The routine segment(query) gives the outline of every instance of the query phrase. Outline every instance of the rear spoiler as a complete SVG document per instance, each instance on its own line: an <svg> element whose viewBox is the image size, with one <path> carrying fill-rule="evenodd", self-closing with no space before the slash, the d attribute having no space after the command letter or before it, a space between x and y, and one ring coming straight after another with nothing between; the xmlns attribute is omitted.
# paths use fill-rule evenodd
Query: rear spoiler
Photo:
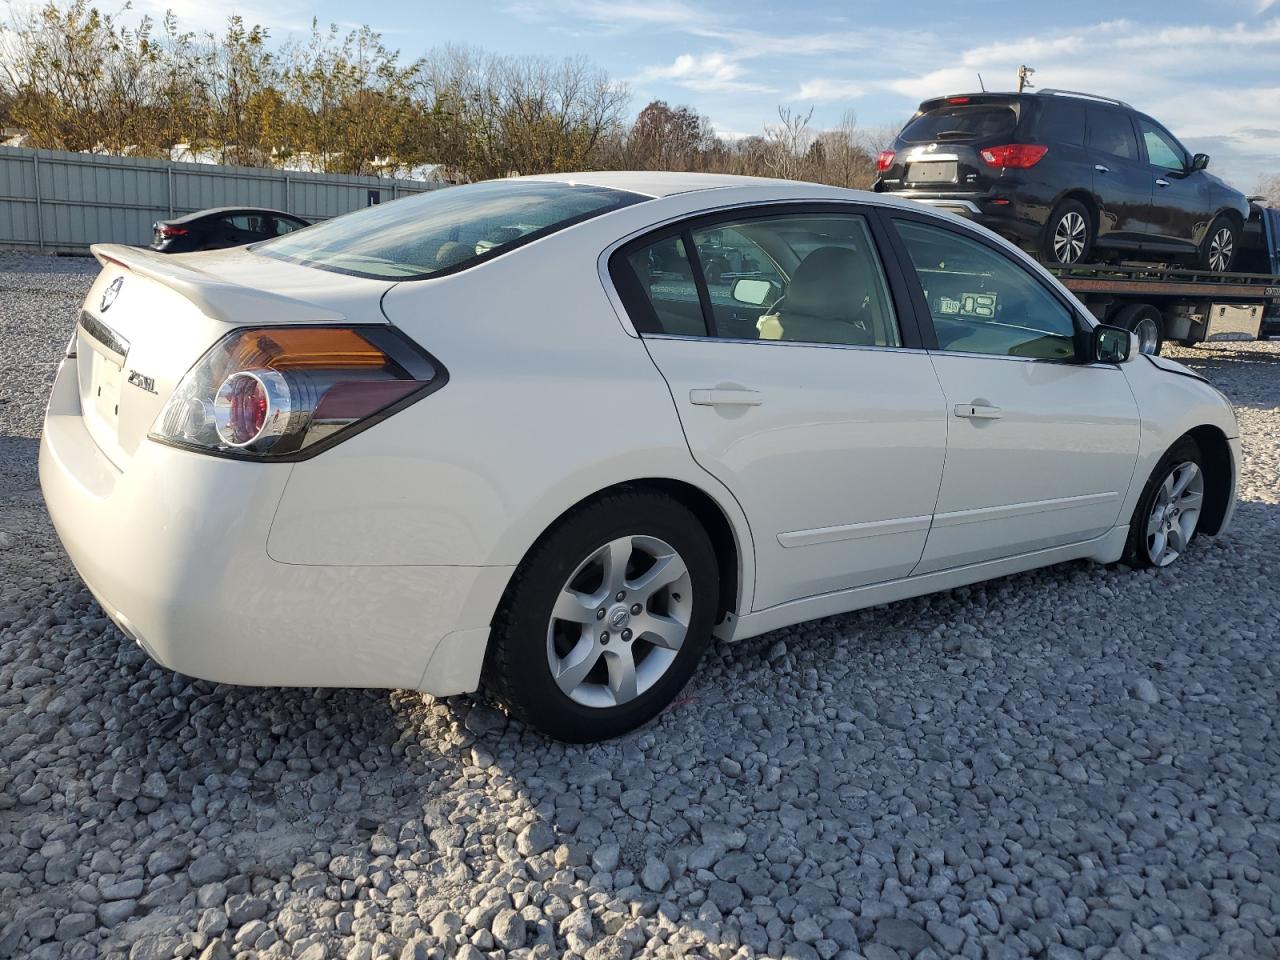
<svg viewBox="0 0 1280 960"><path fill-rule="evenodd" d="M274 323L307 322L340 322L346 319L342 314L315 304L234 283L177 260L175 256L121 244L93 244L89 250L102 265L112 264L171 288L193 303L209 318L233 324L242 324L267 319Z"/></svg>

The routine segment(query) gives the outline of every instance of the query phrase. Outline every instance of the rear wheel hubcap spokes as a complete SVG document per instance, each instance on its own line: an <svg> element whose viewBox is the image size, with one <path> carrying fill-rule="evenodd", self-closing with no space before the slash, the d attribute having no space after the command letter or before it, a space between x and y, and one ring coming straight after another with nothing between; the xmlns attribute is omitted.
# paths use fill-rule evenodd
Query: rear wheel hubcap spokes
<svg viewBox="0 0 1280 960"><path fill-rule="evenodd" d="M673 547L656 537L628 536L609 541L580 563L556 597L547 631L547 661L558 687L574 701L593 707L618 706L636 698L663 675L682 646L687 633L692 601L688 567Z"/></svg>
<svg viewBox="0 0 1280 960"><path fill-rule="evenodd" d="M1067 263L1075 263L1083 252L1086 229L1083 218L1073 211L1061 218L1055 230L1054 241L1054 250L1060 262Z"/></svg>

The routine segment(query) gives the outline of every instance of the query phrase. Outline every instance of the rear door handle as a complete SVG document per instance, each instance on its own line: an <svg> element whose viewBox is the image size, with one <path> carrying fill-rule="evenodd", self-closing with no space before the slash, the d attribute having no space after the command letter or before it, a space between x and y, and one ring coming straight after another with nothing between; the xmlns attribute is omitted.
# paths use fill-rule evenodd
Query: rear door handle
<svg viewBox="0 0 1280 960"><path fill-rule="evenodd" d="M1164 178L1159 178L1155 180L1155 185L1162 187L1166 187L1170 184Z"/></svg>
<svg viewBox="0 0 1280 960"><path fill-rule="evenodd" d="M689 400L693 405L714 406L757 406L763 403L763 395L756 391L744 389L691 389L689 395Z"/></svg>
<svg viewBox="0 0 1280 960"><path fill-rule="evenodd" d="M957 404L954 408L954 414L958 417L973 419L998 419L1002 417L1002 410L998 407L989 405L969 403L971 404Z"/></svg>
<svg viewBox="0 0 1280 960"><path fill-rule="evenodd" d="M1096 172L1103 173L1108 173L1110 172L1109 168L1101 164L1095 164L1094 168Z"/></svg>

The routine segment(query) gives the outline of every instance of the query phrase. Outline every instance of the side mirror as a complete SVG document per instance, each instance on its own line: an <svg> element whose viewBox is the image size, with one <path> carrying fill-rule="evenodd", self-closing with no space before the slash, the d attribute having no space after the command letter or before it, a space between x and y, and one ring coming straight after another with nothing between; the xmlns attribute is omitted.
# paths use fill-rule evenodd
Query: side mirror
<svg viewBox="0 0 1280 960"><path fill-rule="evenodd" d="M1193 158L1192 164L1193 170L1203 170L1207 168L1210 158L1208 154L1202 153L1196 153Z"/></svg>
<svg viewBox="0 0 1280 960"><path fill-rule="evenodd" d="M773 288L773 284L768 280L748 278L739 278L733 285L731 295L735 301L753 306L761 306L766 302Z"/></svg>
<svg viewBox="0 0 1280 960"><path fill-rule="evenodd" d="M1094 328L1092 340L1092 361L1110 364L1119 364L1128 361L1136 352L1135 338L1131 332L1123 328L1105 325L1099 325Z"/></svg>

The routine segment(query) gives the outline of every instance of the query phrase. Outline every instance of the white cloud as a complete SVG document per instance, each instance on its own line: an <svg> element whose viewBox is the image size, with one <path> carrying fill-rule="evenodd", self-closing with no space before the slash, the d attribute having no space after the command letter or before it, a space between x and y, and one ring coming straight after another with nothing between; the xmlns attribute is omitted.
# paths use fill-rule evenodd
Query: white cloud
<svg viewBox="0 0 1280 960"><path fill-rule="evenodd" d="M664 66L657 65L644 68L633 78L634 82L670 81L691 90L703 92L750 92L769 93L776 92L769 86L750 79L742 64L725 53L713 52L702 54L680 54L671 64Z"/></svg>
<svg viewBox="0 0 1280 960"><path fill-rule="evenodd" d="M866 90L859 84L848 81L829 78L816 78L803 82L788 98L789 100L819 103L855 99L862 96Z"/></svg>

